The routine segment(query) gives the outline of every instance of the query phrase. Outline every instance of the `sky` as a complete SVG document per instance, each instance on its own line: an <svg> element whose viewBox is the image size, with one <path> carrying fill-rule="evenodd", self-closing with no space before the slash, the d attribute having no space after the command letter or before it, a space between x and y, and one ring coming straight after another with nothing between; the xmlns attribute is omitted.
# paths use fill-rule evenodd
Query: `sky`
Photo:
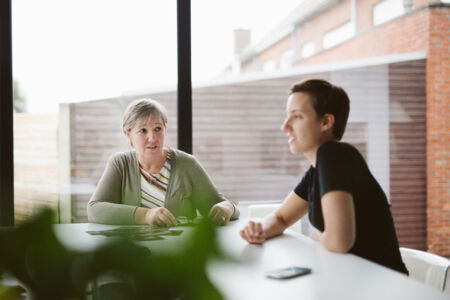
<svg viewBox="0 0 450 300"><path fill-rule="evenodd" d="M58 111L58 102L76 102L114 97L133 90L152 89L176 85L177 74L176 21L176 0L12 0L13 77L18 81L20 93L26 98L28 113L52 113ZM302 0L259 1L255 0L191 0L192 60L192 74L194 82L203 82L216 78L233 60L233 30L238 28L251 29L252 43L257 43L287 16Z"/></svg>

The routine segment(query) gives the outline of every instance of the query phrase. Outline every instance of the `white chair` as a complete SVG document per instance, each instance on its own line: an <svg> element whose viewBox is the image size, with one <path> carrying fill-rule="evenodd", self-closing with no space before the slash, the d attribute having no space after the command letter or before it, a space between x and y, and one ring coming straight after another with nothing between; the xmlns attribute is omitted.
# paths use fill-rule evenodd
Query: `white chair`
<svg viewBox="0 0 450 300"><path fill-rule="evenodd" d="M254 204L248 206L248 217L252 218L253 217L261 217L261 218L275 211L282 204ZM301 221L299 220L291 226L288 228L296 232L301 233L302 233Z"/></svg>
<svg viewBox="0 0 450 300"><path fill-rule="evenodd" d="M442 291L450 289L445 287L450 268L450 260L447 259L438 255L418 250L407 248L400 248L402 259L408 269L410 277L425 283ZM448 281L447 284L450 284Z"/></svg>

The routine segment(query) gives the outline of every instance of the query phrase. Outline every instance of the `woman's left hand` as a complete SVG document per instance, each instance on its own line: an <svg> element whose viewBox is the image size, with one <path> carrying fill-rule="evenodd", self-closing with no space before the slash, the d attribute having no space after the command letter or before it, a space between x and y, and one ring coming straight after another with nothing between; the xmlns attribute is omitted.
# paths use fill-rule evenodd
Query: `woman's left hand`
<svg viewBox="0 0 450 300"><path fill-rule="evenodd" d="M211 208L209 212L208 217L211 218L212 222L218 225L226 225L229 221L234 212L234 206L228 201L223 201L221 202L216 204Z"/></svg>

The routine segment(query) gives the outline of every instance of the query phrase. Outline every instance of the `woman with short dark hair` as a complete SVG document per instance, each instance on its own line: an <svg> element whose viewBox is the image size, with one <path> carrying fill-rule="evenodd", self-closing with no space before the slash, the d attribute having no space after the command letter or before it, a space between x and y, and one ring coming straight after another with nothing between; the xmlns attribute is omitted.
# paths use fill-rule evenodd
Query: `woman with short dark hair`
<svg viewBox="0 0 450 300"><path fill-rule="evenodd" d="M288 227L293 224L308 212L311 223L318 231L313 237L329 251L354 254L403 273L408 273L401 257L393 220L385 193L371 173L364 159L357 149L351 145L340 141L344 133L350 109L350 101L345 91L341 88L321 79L311 79L293 85L287 101L287 117L280 129L287 134L290 151L295 154L303 153L312 165L300 182L275 212L265 217L261 223L250 222L239 234L250 243L261 244L267 239L281 234Z"/></svg>

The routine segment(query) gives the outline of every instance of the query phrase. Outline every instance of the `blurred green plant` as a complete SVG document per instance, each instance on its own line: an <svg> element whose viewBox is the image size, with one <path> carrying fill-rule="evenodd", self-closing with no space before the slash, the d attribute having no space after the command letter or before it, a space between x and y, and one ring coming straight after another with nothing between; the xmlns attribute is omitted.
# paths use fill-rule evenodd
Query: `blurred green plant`
<svg viewBox="0 0 450 300"><path fill-rule="evenodd" d="M149 249L126 239L115 239L92 251L82 252L69 250L57 239L52 227L53 211L45 210L26 222L15 228L0 228L0 276L4 271L16 278L28 291L30 299L85 299L87 290L100 299L222 299L221 295L208 278L206 272L206 263L211 256L222 257L216 242L215 228L207 219L196 226L190 239L183 246L185 250L170 254L151 253ZM121 280L99 285L94 283L105 274L118 274Z"/></svg>
<svg viewBox="0 0 450 300"><path fill-rule="evenodd" d="M12 300L21 299L21 295L25 290L19 286L13 286L1 285L0 283L0 299L3 300Z"/></svg>

